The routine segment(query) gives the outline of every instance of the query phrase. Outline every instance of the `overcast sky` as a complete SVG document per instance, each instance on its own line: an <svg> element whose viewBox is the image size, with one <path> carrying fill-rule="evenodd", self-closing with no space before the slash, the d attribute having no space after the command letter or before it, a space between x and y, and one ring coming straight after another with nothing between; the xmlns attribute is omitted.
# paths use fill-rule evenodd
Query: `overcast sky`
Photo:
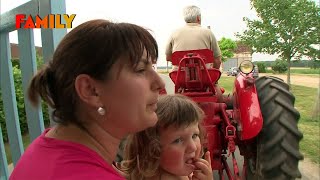
<svg viewBox="0 0 320 180"><path fill-rule="evenodd" d="M117 22L128 22L137 24L152 30L155 37L159 45L160 57L158 63L160 66L165 65L164 52L165 45L171 32L184 25L182 10L186 5L197 5L202 10L202 26L206 27L210 26L213 32L218 40L224 37L236 40L234 34L237 32L242 32L246 27L245 23L242 21L243 17L255 18L255 11L250 9L250 0L166 0L160 0L156 1L152 0L72 0L66 0L66 8L67 14L76 14L73 24L74 27L90 19L101 18L108 19ZM0 0L1 13L5 12L15 7L28 1L29 0ZM253 61L266 60L272 60L276 58L276 56L253 54ZM41 45L40 34L40 30L35 30L35 45ZM16 33L10 33L10 41L16 43L17 41Z"/></svg>

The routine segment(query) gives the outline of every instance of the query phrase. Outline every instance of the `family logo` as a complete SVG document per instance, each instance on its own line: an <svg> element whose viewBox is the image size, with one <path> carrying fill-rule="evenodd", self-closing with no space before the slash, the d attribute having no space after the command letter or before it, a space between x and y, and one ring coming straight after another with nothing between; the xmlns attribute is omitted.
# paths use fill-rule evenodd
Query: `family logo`
<svg viewBox="0 0 320 180"><path fill-rule="evenodd" d="M34 20L31 15L21 14L17 14L16 17L16 29L23 28L27 29L40 28L51 28L49 29L56 28L72 28L72 23L76 15L75 14L71 14L70 16L67 14L50 14L42 18L38 15L34 18L36 19ZM62 23L62 17L65 21L65 23Z"/></svg>

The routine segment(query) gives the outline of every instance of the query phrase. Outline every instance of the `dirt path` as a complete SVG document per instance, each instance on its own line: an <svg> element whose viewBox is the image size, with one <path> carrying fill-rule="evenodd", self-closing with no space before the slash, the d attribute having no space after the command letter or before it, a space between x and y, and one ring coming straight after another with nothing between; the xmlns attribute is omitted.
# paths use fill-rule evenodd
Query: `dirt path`
<svg viewBox="0 0 320 180"><path fill-rule="evenodd" d="M318 88L319 86L319 80L320 76L318 77L314 76L302 75L290 75L291 84L298 85L306 86L307 87ZM260 73L259 76L274 76L283 79L286 83L287 81L287 75L281 75L266 73Z"/></svg>
<svg viewBox="0 0 320 180"><path fill-rule="evenodd" d="M302 174L302 180L320 180L320 165L312 162L311 163L310 159L306 158L304 160L299 162L299 167L300 171Z"/></svg>

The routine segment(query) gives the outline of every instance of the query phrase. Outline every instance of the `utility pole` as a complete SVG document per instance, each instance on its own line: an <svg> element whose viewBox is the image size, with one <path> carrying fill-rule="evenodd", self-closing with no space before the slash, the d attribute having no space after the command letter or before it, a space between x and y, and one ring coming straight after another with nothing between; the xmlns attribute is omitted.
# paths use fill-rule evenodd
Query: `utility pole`
<svg viewBox="0 0 320 180"><path fill-rule="evenodd" d="M168 62L167 60L166 72L168 73Z"/></svg>

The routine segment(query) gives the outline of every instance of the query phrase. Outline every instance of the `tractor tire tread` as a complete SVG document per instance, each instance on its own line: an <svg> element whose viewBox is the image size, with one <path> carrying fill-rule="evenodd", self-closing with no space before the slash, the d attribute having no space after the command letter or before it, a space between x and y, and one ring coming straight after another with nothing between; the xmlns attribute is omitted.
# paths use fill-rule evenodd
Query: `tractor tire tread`
<svg viewBox="0 0 320 180"><path fill-rule="evenodd" d="M303 136L299 130L297 124L301 114L294 108L295 97L289 90L289 86L281 79L271 76L263 76L256 79L256 86L264 123L263 128L258 137L257 143L258 149L258 158L256 167L257 169L252 176L256 179L293 179L301 177L301 174L298 168L299 160L303 160L303 156L299 150L299 142Z"/></svg>

